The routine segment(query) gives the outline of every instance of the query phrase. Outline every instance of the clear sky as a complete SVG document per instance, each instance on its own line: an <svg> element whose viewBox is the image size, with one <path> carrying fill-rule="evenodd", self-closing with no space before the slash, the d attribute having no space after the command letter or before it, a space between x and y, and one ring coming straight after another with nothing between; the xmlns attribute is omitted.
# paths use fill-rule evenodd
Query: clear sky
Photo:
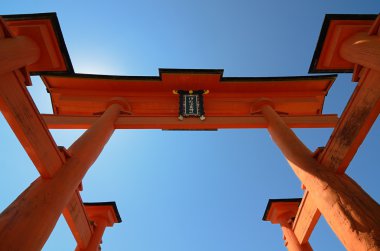
<svg viewBox="0 0 380 251"><path fill-rule="evenodd" d="M84 190L81 194L85 202L116 201L123 222L106 230L103 240L102 250L161 251L222 251L285 250L279 226L261 221L268 199L302 197L301 185L265 129L247 130L220 130L216 132L185 132L153 130L117 130L96 163L91 168L83 181ZM158 76L158 68L191 68L224 69L224 77L302 76L307 74L325 14L377 14L380 9L379 0L332 0L328 1L282 0L168 0L50 1L40 0L32 1L12 0L1 3L0 14L16 14L56 12L75 71L79 73ZM0 212L4 209L37 177L38 173L4 119L0 116L0 164ZM377 120L347 171L376 201L380 202L378 151L379 147L380 125ZM340 115L356 84L350 81L350 74L340 74L326 99L324 113L334 113ZM74 250L76 243L62 216L43 250L49 251ZM321 219L309 240L315 250L345 250L325 222ZM312 151L326 144L332 129L297 129L296 133ZM42 113L51 113L50 98L39 78L35 77L29 90ZM58 145L69 146L83 131L53 130L52 133Z"/></svg>

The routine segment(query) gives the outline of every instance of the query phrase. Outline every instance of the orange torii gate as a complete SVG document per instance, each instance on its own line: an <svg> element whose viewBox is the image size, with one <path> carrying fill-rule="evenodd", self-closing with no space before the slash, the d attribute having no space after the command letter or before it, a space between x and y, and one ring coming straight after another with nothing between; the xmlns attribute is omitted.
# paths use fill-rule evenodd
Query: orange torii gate
<svg viewBox="0 0 380 251"><path fill-rule="evenodd" d="M325 163L319 164L312 154L288 127L334 127L339 131L339 124L347 118L343 115L339 122L335 115L321 115L325 95L335 79L335 75L321 76L266 78L224 78L221 70L184 70L162 69L159 77L126 77L74 74L55 14L38 14L34 15L5 16L1 24L0 41L0 109L34 163L41 176L10 205L0 216L0 237L3 247L12 250L40 250L55 226L59 216L63 212L78 244L78 250L98 249L100 239L106 225L120 220L116 216L106 224L104 220L94 229L89 223L89 217L95 217L87 213L81 201L78 188L84 176L116 128L204 129L233 128L268 128L273 139L288 160L292 168L306 188L313 203L325 217L337 235L349 250L379 250L379 211L379 205L368 196L353 180L328 168ZM40 115L25 87L29 81L29 73L41 75L52 97L54 115ZM89 128L69 149L58 149L47 128ZM207 119L187 118L183 121L178 120L178 107L185 105L191 108L180 115L202 117L193 111L201 104L193 105L194 101L203 100ZM374 92L375 108L368 107L370 119L375 120L378 113L378 92ZM348 48L347 57L367 67L355 54L358 48ZM360 77L372 83L378 79L377 72L366 71L370 77ZM374 53L378 52L379 41L371 39L369 45ZM369 56L369 66L379 66L376 57ZM359 129L370 127L358 117ZM178 96L172 92L187 95L179 105ZM350 226L360 224L368 227L364 231ZM357 204L357 198L367 206L368 212ZM19 235L25 236L23 242L17 241ZM369 51L365 42L362 51ZM354 135L345 135L349 141ZM45 221L36 223L42 216ZM360 102L351 106L360 107ZM347 196L349 192L357 197ZM348 215L345 207L350 207ZM300 239L294 231L300 244Z"/></svg>

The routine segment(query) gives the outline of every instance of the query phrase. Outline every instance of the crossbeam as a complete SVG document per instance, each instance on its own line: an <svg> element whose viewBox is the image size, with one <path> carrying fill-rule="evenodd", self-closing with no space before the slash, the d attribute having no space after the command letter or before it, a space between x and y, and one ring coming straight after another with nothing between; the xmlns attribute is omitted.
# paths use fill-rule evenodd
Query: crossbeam
<svg viewBox="0 0 380 251"><path fill-rule="evenodd" d="M187 130L193 129L198 130L226 129L233 128L267 128L267 123L262 116L257 116L235 117L230 116L212 117L208 117L203 121L198 118L185 118L182 122L175 117L153 117L124 116L119 118L115 124L115 129L148 129ZM88 129L98 118L98 116L76 116L43 114L42 116L46 123L49 129ZM335 126L338 120L337 115L310 115L304 116L301 115L297 116L281 116L290 128L330 128Z"/></svg>
<svg viewBox="0 0 380 251"><path fill-rule="evenodd" d="M23 76L13 72L14 73L2 74L0 77L0 109L7 121L32 161L43 178L51 178L64 162L63 156L61 156L56 144L48 130L37 109L24 84L21 80Z"/></svg>

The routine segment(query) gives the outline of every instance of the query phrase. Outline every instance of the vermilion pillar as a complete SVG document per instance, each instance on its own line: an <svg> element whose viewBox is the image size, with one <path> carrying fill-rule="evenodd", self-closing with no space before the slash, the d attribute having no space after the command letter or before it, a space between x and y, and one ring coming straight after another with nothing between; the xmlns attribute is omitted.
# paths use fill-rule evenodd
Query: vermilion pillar
<svg viewBox="0 0 380 251"><path fill-rule="evenodd" d="M100 245L102 242L102 237L107 226L108 227L112 227L116 223L120 223L121 221L115 202L100 202L98 203L84 203L87 214L89 219L93 224L94 230L90 241L88 245L85 249L81 249L80 247L76 247L75 251L97 251L101 250Z"/></svg>
<svg viewBox="0 0 380 251"><path fill-rule="evenodd" d="M380 207L358 184L345 174L338 174L320 165L312 156L312 154L309 150L287 126L273 108L269 100L262 100L255 105L261 110L268 123L268 128L273 140L278 146L286 158L295 173L308 190L312 198L330 226L344 245L349 250L380 250Z"/></svg>
<svg viewBox="0 0 380 251"><path fill-rule="evenodd" d="M38 178L5 210L0 214L0 229L1 249L6 250L41 250L53 229L60 215L78 186L91 165L93 164L114 131L114 123L123 109L123 106L118 102L111 102L108 108L95 124L82 135L68 150L70 156L66 161L62 168L59 169L51 179Z"/></svg>
<svg viewBox="0 0 380 251"><path fill-rule="evenodd" d="M282 230L284 235L285 245L289 251L313 251L309 243L304 243L306 244L301 245L294 233L292 229L293 221L297 213L298 207L301 199L269 199L266 210L264 216L262 220L269 221L273 224L280 224Z"/></svg>
<svg viewBox="0 0 380 251"><path fill-rule="evenodd" d="M311 251L313 250L309 243L304 244L300 244L291 227L291 221L290 223L288 218L287 222L285 219L288 217L284 217L287 215L285 215L278 220L281 220L280 224L284 235L285 244L286 245L289 251Z"/></svg>
<svg viewBox="0 0 380 251"><path fill-rule="evenodd" d="M94 231L91 239L87 248L85 249L78 249L76 250L89 251L98 251L100 250L100 246L105 229L107 226L107 220L101 217L97 217L93 219L94 223Z"/></svg>

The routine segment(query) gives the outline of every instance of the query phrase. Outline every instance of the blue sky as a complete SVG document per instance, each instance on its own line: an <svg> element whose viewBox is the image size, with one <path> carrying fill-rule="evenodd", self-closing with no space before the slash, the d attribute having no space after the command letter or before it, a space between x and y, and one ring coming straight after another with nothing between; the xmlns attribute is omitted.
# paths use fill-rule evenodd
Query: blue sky
<svg viewBox="0 0 380 251"><path fill-rule="evenodd" d="M88 202L116 201L123 222L107 229L103 239L103 250L164 251L217 251L285 250L280 227L261 220L268 199L302 197L301 185L265 129L248 130L220 130L216 132L172 132L156 130L117 130L96 163L91 168L84 180L83 200ZM249 1L213 1L209 0L177 1L130 0L120 1L29 1L13 0L1 4L0 14L15 14L56 12L74 68L77 73L128 75L158 75L158 68L193 68L224 69L224 76L247 77L264 76L301 76L307 74L325 14L375 14L379 12L380 2L372 0L322 1L283 0ZM4 209L39 175L2 116L0 122L0 153L1 158L0 193L0 210ZM347 171L376 201L380 201L378 155L380 124L376 122ZM340 74L326 99L324 113L341 114L356 84L350 81L350 74ZM309 240L315 250L345 250L322 218ZM73 250L77 244L62 217L44 248L45 251ZM331 133L332 129L296 129L296 133L311 150L325 145ZM38 77L33 77L33 85L29 90L42 113L51 113L50 99ZM58 145L69 146L83 131L53 130L52 133Z"/></svg>

